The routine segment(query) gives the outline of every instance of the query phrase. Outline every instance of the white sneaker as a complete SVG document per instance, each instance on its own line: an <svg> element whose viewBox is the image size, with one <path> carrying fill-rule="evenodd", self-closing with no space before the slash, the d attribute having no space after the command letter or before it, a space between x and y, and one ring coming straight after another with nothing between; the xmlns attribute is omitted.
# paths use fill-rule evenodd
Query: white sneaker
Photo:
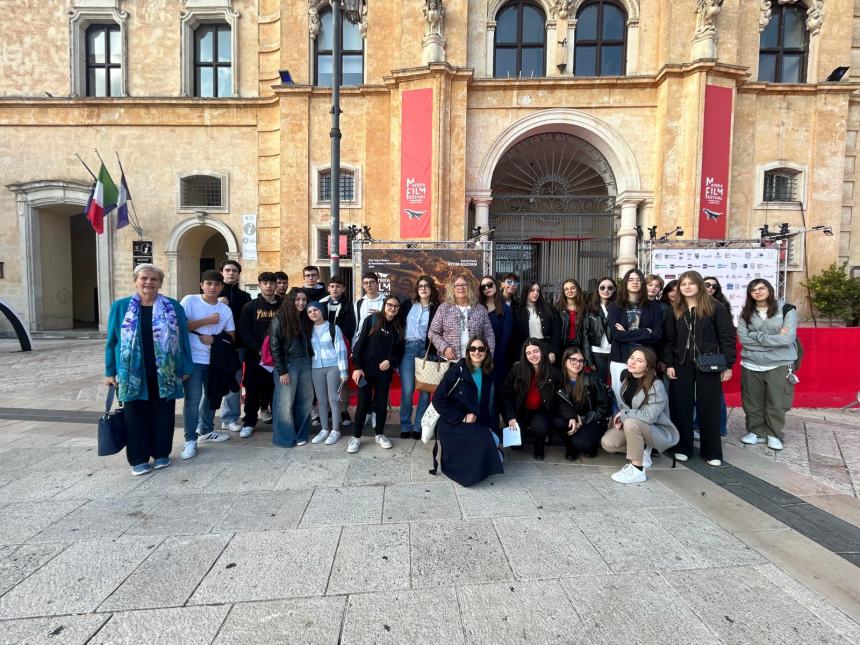
<svg viewBox="0 0 860 645"><path fill-rule="evenodd" d="M338 442L341 436L341 432L337 431L331 431L328 437L324 442L325 445L332 445Z"/></svg>
<svg viewBox="0 0 860 645"><path fill-rule="evenodd" d="M300 440L302 441L297 441L296 446L299 447L303 446L307 444L307 441L305 440Z"/></svg>
<svg viewBox="0 0 860 645"><path fill-rule="evenodd" d="M330 430L321 430L311 441L312 444L317 444L321 443L326 440L330 433Z"/></svg>
<svg viewBox="0 0 860 645"><path fill-rule="evenodd" d="M694 441L700 441L700 433L698 430L694 430L693 433L693 437Z"/></svg>
<svg viewBox="0 0 860 645"><path fill-rule="evenodd" d="M199 435L198 441L202 443L209 442L221 442L228 441L230 438L229 434L219 433L213 431L203 435Z"/></svg>
<svg viewBox="0 0 860 645"><path fill-rule="evenodd" d="M260 412L259 416L259 420L267 424L272 422L272 413L267 410Z"/></svg>
<svg viewBox="0 0 860 645"><path fill-rule="evenodd" d="M750 432L741 438L741 442L745 444L752 445L759 443L764 443L765 439L759 436L752 432Z"/></svg>
<svg viewBox="0 0 860 645"><path fill-rule="evenodd" d="M767 447L774 450L783 450L783 444L780 439L772 435L767 435Z"/></svg>
<svg viewBox="0 0 860 645"><path fill-rule="evenodd" d="M180 456L182 460L190 459L196 456L197 452L197 441L185 441L184 448Z"/></svg>
<svg viewBox="0 0 860 645"><path fill-rule="evenodd" d="M242 438L248 438L254 433L255 427L245 426L241 428L239 435Z"/></svg>
<svg viewBox="0 0 860 645"><path fill-rule="evenodd" d="M682 453L675 453L674 457L677 461L684 462L688 461L688 456Z"/></svg>
<svg viewBox="0 0 860 645"><path fill-rule="evenodd" d="M651 447L645 444L642 462L643 469L646 468L651 468L653 465L653 461L651 455Z"/></svg>
<svg viewBox="0 0 860 645"><path fill-rule="evenodd" d="M383 449L388 449L392 448L392 444L390 440L382 434L378 434L375 438L375 442Z"/></svg>
<svg viewBox="0 0 860 645"><path fill-rule="evenodd" d="M629 463L619 471L611 475L612 480L623 484L638 483L645 482L647 478L644 469L640 470L631 464Z"/></svg>
<svg viewBox="0 0 860 645"><path fill-rule="evenodd" d="M717 467L722 465L722 463L720 459L710 459L712 460L707 460L706 463L711 466Z"/></svg>
<svg viewBox="0 0 860 645"><path fill-rule="evenodd" d="M360 438L352 437L349 442L347 450L348 453L357 453L360 449Z"/></svg>
<svg viewBox="0 0 860 645"><path fill-rule="evenodd" d="M232 432L240 432L243 427L241 423L237 421L233 421L226 424L222 424L222 430L228 430Z"/></svg>
<svg viewBox="0 0 860 645"><path fill-rule="evenodd" d="M375 430L376 426L376 422L377 420L376 413L372 412L370 417L371 421L371 425Z"/></svg>

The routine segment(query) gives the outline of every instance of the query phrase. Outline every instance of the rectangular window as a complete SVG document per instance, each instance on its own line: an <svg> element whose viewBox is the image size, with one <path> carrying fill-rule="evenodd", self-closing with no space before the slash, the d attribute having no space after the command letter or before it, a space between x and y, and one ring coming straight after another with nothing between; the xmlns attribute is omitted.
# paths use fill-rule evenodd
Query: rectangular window
<svg viewBox="0 0 860 645"><path fill-rule="evenodd" d="M232 95L232 62L231 29L229 25L214 23L201 25L194 31L194 95L198 97L206 97L211 98L228 96Z"/></svg>
<svg viewBox="0 0 860 645"><path fill-rule="evenodd" d="M87 28L85 36L86 86L86 95L93 97L103 97L120 96L122 92L122 50L120 29L119 25L113 24L94 24Z"/></svg>
<svg viewBox="0 0 860 645"><path fill-rule="evenodd" d="M797 186L797 176L783 172L767 172L765 176L763 201L768 202L792 202L796 201Z"/></svg>
<svg viewBox="0 0 860 645"><path fill-rule="evenodd" d="M340 184L340 198L341 202L351 202L355 201L355 179L353 173L341 169ZM331 202L331 175L330 171L324 171L319 174L319 179L318 202Z"/></svg>

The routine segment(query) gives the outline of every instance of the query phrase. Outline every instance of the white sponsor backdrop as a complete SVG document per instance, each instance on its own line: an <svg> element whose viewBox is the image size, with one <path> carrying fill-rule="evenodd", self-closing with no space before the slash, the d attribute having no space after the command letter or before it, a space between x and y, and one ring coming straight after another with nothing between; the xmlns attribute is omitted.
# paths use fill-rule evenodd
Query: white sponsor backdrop
<svg viewBox="0 0 860 645"><path fill-rule="evenodd" d="M663 277L667 282L676 279L685 271L694 270L704 276L714 276L721 282L723 292L729 301L736 321L746 299L746 287L751 280L758 278L767 279L777 290L779 271L779 250L775 248L653 248L651 252L651 272Z"/></svg>

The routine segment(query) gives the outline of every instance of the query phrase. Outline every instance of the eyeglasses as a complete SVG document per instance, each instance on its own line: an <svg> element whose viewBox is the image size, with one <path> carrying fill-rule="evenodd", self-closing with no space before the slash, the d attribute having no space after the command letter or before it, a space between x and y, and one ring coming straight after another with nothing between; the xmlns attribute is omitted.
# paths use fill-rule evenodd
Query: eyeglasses
<svg viewBox="0 0 860 645"><path fill-rule="evenodd" d="M604 291L611 292L615 290L614 286L610 285L599 286L599 291Z"/></svg>
<svg viewBox="0 0 860 645"><path fill-rule="evenodd" d="M469 346L468 349L469 353L485 353L487 350L487 348L483 346Z"/></svg>
<svg viewBox="0 0 860 645"><path fill-rule="evenodd" d="M431 287L429 284L425 283L419 283L417 286L418 289L430 289Z"/></svg>
<svg viewBox="0 0 860 645"><path fill-rule="evenodd" d="M463 289L467 288L467 285L462 283L456 283L453 285L455 289Z"/></svg>
<svg viewBox="0 0 860 645"><path fill-rule="evenodd" d="M386 303L385 306L387 308L396 310L400 308L400 305L399 304L391 303Z"/></svg>
<svg viewBox="0 0 860 645"><path fill-rule="evenodd" d="M495 284L491 282L487 282L489 283L483 283L480 285L482 290L486 291L496 286L495 285Z"/></svg>
<svg viewBox="0 0 860 645"><path fill-rule="evenodd" d="M571 356L567 358L567 361L576 364L583 364L586 362L582 359L579 359L572 356Z"/></svg>
<svg viewBox="0 0 860 645"><path fill-rule="evenodd" d="M517 280L507 279L503 282L507 285L511 286L515 286L519 284L519 282Z"/></svg>

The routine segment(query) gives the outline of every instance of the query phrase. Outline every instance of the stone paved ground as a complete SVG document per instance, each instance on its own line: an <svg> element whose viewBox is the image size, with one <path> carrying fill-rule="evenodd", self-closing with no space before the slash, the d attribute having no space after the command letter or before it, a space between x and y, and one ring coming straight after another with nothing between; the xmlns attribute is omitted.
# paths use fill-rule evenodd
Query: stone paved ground
<svg viewBox="0 0 860 645"><path fill-rule="evenodd" d="M131 477L123 457L96 458L93 425L0 420L0 643L356 643L860 643L860 592L854 567L686 468L670 469L662 458L646 484L623 487L608 479L622 461L614 456L568 465L555 447L540 465L517 453L504 474L468 490L428 473L429 451L419 442L394 440L394 449L385 452L366 442L359 455L346 455L345 444L281 450L271 447L269 433L202 448L197 458L144 477ZM12 353L5 340L0 343L0 407L94 410L100 406L100 344L92 342L39 343L32 354ZM771 456L728 445L727 450L766 469ZM811 425L836 428L825 419L799 421L809 438ZM842 425L832 434L844 454ZM823 439L810 454L828 456ZM843 423L856 441L857 425Z"/></svg>

